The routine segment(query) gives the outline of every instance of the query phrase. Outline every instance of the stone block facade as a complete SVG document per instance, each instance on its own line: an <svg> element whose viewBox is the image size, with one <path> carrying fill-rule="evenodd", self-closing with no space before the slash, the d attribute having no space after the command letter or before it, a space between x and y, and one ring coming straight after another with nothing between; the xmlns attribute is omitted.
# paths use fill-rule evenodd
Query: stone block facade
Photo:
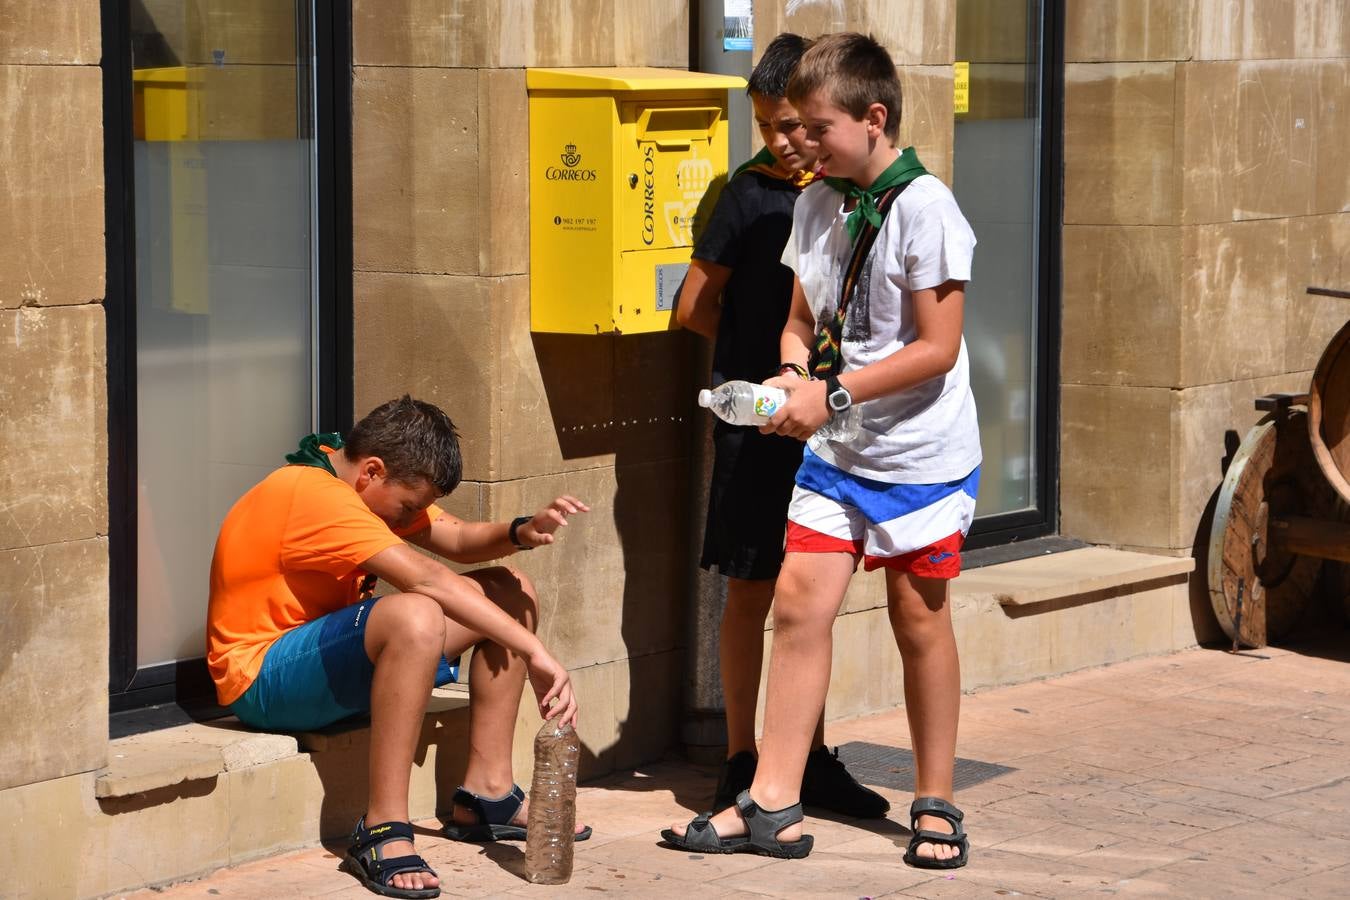
<svg viewBox="0 0 1350 900"><path fill-rule="evenodd" d="M443 405L463 430L466 481L443 505L465 518L509 520L566 491L591 503L556 547L511 559L540 586L544 640L571 670L583 704L584 777L652 760L676 744L686 673L693 496L694 389L704 378L697 338L679 331L614 337L530 333L526 66L689 66L691 3L678 0L352 0L355 415L405 391ZM1091 543L1185 557L1197 544L1229 450L1226 441L1255 422L1254 395L1304 390L1324 343L1350 314L1346 301L1306 295L1308 285L1350 288L1349 11L1342 0L1066 0L1061 390L1060 532ZM89 895L183 876L331 833L350 816L356 750L234 770L150 800L96 799L95 779L108 760L109 560L105 191L102 88L99 2L0 0L0 248L0 455L0 591L9 611L0 641L0 792L0 812L53 847L16 896ZM901 135L944 181L953 178L952 67L959 38L985 66L1009 66L1008 88L976 99L994 106L1024 102L1016 86L1028 22L1001 0L817 3L755 0L757 48L779 31L868 30L891 49L906 93ZM968 688L1182 647L1208 635L1176 580L1013 616L983 593L955 604ZM164 27L201 36L186 63L207 63L216 44L241 48L204 78L293 79L294 19L264 0L143 0ZM901 702L903 685L878 578L855 582L838 623L829 717L848 716ZM226 106L198 110L206 138L275 137L292 111ZM463 761L461 743L421 759L413 783L418 798L431 798ZM516 767L526 774L537 716L528 702L520 712ZM285 829L253 813L271 804L288 808ZM999 26L962 37L963 24L983 17Z"/></svg>
<svg viewBox="0 0 1350 900"><path fill-rule="evenodd" d="M0 480L0 590L6 598L5 626L0 631L0 747L0 793L15 786L90 771L106 762L108 627L106 376L104 313L104 189L98 2L82 0L53 8L21 0L0 1L0 119L7 124L0 155L0 331L0 451L8 461Z"/></svg>
<svg viewBox="0 0 1350 900"><path fill-rule="evenodd" d="M1229 442L1260 418L1250 401L1266 391L1306 391L1320 350L1350 315L1346 301L1306 294L1307 286L1350 287L1350 167L1343 100L1350 88L1350 16L1336 0L1280 3L1199 1L1189 3L1070 0L1066 27L1061 489L1062 533L1092 542L1186 553L1208 542L1207 504L1218 486Z"/></svg>

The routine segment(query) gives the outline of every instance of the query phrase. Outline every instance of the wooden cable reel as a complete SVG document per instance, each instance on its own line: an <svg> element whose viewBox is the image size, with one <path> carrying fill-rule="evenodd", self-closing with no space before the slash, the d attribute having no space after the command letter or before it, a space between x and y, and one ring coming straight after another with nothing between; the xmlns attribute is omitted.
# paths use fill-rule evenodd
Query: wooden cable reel
<svg viewBox="0 0 1350 900"><path fill-rule="evenodd" d="M1323 352L1313 376L1308 399L1308 422L1310 441L1320 469L1340 497L1333 515L1334 520L1341 523L1350 522L1350 437L1350 379L1350 322L1339 331ZM1350 623L1350 560L1329 562L1323 574L1324 585L1338 601L1346 621Z"/></svg>
<svg viewBox="0 0 1350 900"><path fill-rule="evenodd" d="M1276 394L1256 399L1257 408L1272 413L1250 430L1234 455L1220 491L1209 546L1208 582L1212 606L1221 627L1234 642L1249 647L1261 647L1291 630L1310 601L1325 559L1350 564L1350 527L1345 516L1350 497L1350 328L1348 321L1323 351L1308 395Z"/></svg>
<svg viewBox="0 0 1350 900"><path fill-rule="evenodd" d="M1321 559L1292 553L1273 532L1272 524L1307 509L1304 500L1316 475L1303 412L1268 417L1249 431L1232 460L1219 495L1210 542L1208 580L1213 608L1224 632L1242 646L1261 647L1285 633L1296 623L1310 600L1322 563Z"/></svg>
<svg viewBox="0 0 1350 900"><path fill-rule="evenodd" d="M1346 322L1321 354L1309 391L1307 425L1312 449L1323 475L1344 501L1350 503L1350 440L1350 322Z"/></svg>

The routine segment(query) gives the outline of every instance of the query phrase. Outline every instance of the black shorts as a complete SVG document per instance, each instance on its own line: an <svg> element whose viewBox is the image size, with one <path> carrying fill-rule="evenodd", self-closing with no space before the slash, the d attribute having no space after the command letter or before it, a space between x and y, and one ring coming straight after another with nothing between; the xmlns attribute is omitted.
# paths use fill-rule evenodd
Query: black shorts
<svg viewBox="0 0 1350 900"><path fill-rule="evenodd" d="M761 434L757 429L717 423L713 435L715 457L709 493L708 511L700 566L710 570L715 566L723 576L755 580L776 578L783 560L787 510L793 492L795 476L802 459L804 443L788 437Z"/></svg>

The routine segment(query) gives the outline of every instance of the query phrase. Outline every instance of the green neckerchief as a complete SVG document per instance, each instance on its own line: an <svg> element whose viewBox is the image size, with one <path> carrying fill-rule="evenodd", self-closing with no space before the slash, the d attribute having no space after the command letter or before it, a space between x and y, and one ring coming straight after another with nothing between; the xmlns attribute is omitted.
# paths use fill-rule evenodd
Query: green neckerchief
<svg viewBox="0 0 1350 900"><path fill-rule="evenodd" d="M824 180L827 185L848 197L856 198L858 202L854 209L847 215L846 226L851 241L856 240L864 218L875 227L880 228L882 224L882 217L876 207L876 199L888 189L908 182L927 173L912 146L905 149L868 188L863 188L848 179L827 176Z"/></svg>
<svg viewBox="0 0 1350 900"><path fill-rule="evenodd" d="M315 433L302 438L297 451L286 455L285 459L288 464L303 465L326 469L330 474L337 475L326 452L322 450L321 445L337 450L345 445L339 433Z"/></svg>

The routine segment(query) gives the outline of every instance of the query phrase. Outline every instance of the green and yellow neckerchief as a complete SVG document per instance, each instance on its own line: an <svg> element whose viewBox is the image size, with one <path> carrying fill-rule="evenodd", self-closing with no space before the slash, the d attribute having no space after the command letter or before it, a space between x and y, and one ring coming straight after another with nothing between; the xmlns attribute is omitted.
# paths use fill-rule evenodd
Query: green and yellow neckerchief
<svg viewBox="0 0 1350 900"><path fill-rule="evenodd" d="M780 180L787 181L799 190L803 189L817 177L816 172L801 170L786 176L776 165L777 161L770 151L765 147L736 169L732 176L734 178L747 171L753 171Z"/></svg>

